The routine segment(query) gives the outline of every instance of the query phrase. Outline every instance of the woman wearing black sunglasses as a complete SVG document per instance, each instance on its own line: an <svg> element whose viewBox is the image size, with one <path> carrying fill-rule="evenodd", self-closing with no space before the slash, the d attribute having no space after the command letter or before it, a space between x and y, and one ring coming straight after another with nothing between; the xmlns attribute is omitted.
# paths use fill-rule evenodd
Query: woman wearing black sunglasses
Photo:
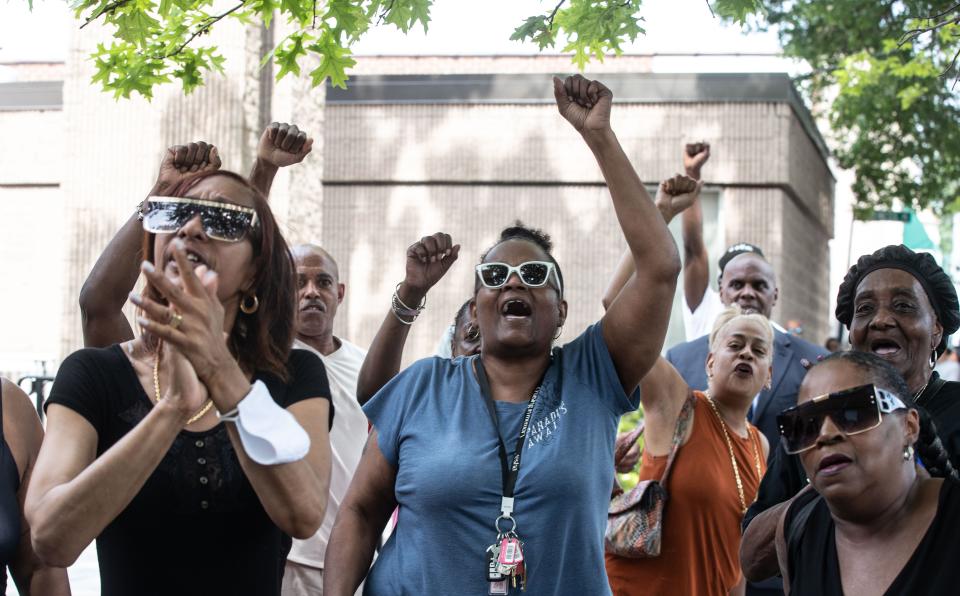
<svg viewBox="0 0 960 596"><path fill-rule="evenodd" d="M638 272L599 322L561 348L551 349L567 314L562 275L544 234L514 234L491 247L478 267L473 310L482 336L481 355L451 360L435 358L419 361L393 379L364 407L375 428L334 527L325 563L324 592L329 596L351 596L367 573L381 528L399 503L399 524L365 579L367 594L518 594L525 586L530 594L610 594L603 568L603 540L609 492L613 477L613 447L619 415L638 406L637 384L658 356L664 338L680 263L677 249L663 221L610 127L611 92L599 83L579 76L553 81L557 106L595 155L608 186L623 235L632 252ZM420 295L403 299L407 307L417 307Z"/></svg>
<svg viewBox="0 0 960 596"><path fill-rule="evenodd" d="M835 353L809 370L799 391L798 406L784 412L779 419L785 450L798 454L813 486L794 497L779 520L777 543L779 565L789 594L832 596L864 594L954 594L960 581L956 530L960 525L960 484L928 414L916 405L913 395L897 371L877 356L862 352ZM926 473L916 462L918 455Z"/></svg>
<svg viewBox="0 0 960 596"><path fill-rule="evenodd" d="M960 328L960 311L957 294L951 279L929 254L917 253L902 245L891 245L859 258L857 263L849 269L838 291L836 318L850 329L850 340L853 350L873 354L892 365L904 378L915 401L930 413L937 425L945 447L955 467L960 460L960 383L945 381L934 370L936 358L946 348L946 338ZM770 468L761 485L757 501L747 513L741 555L744 571L749 579L756 581L775 575L777 571L774 536L777 521L781 515L786 501L807 485L807 477L798 459L777 448L771 460Z"/></svg>
<svg viewBox="0 0 960 596"><path fill-rule="evenodd" d="M325 510L330 466L329 428L333 414L322 361L308 352L291 349L295 322L294 271L291 255L262 194L237 174L214 170L184 181L167 196L150 200L143 206L145 291L129 296L139 310L142 336L111 347L80 350L63 361L47 404L48 426L25 505L39 557L55 565L67 567L96 538L103 595L218 594L277 595L290 537L307 538L319 528Z"/></svg>

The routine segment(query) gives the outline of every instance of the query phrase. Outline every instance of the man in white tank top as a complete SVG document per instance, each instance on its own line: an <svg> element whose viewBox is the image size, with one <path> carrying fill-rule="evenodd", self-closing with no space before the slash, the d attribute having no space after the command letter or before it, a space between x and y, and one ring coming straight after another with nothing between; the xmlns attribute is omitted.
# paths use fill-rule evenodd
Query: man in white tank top
<svg viewBox="0 0 960 596"><path fill-rule="evenodd" d="M314 536L305 540L294 540L287 561L282 590L283 596L321 595L324 557L329 536L340 505L359 462L368 432L368 422L356 398L357 378L367 351L333 334L334 319L345 294L345 285L340 282L337 263L327 252L318 246L300 245L292 250L296 262L298 307L297 338L293 348L310 350L320 356L326 368L335 412L333 427L330 432L331 458L330 491L327 508L322 526Z"/></svg>

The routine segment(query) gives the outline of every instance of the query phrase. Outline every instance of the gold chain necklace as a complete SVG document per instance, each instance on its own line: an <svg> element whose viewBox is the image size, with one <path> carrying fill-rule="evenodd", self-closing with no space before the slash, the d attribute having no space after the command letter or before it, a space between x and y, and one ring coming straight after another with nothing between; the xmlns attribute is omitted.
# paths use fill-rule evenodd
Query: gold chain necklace
<svg viewBox="0 0 960 596"><path fill-rule="evenodd" d="M743 514L747 512L748 507L746 503L743 486L738 465L736 461L731 439L728 433L726 425L713 399L709 394L705 394L707 400L720 423L728 448L732 464L740 502ZM753 448L758 478L762 477L761 467L758 448L755 440L751 437L750 441ZM750 435L748 426L748 436Z"/></svg>
<svg viewBox="0 0 960 596"><path fill-rule="evenodd" d="M155 399L158 404L161 398L159 376L159 372L163 343L161 339L158 346L157 353L153 369L153 375ZM186 426L188 426L201 418L210 410L213 405L212 399L208 398L202 407L187 421Z"/></svg>

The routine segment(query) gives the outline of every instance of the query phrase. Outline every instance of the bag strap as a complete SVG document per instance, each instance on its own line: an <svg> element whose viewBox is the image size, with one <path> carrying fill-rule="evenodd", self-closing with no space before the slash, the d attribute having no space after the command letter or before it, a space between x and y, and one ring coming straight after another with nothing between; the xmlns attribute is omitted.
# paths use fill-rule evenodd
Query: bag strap
<svg viewBox="0 0 960 596"><path fill-rule="evenodd" d="M696 398L691 391L684 403L679 414L674 434L672 441L671 448L663 474L660 481L661 486L665 486L667 481L674 461L690 423Z"/></svg>
<svg viewBox="0 0 960 596"><path fill-rule="evenodd" d="M787 570L790 574L792 578L795 570L791 568L792 559L798 554L801 541L808 521L813 511L823 498L818 494L801 506L792 519L789 525L789 528L785 528L786 535L787 557Z"/></svg>

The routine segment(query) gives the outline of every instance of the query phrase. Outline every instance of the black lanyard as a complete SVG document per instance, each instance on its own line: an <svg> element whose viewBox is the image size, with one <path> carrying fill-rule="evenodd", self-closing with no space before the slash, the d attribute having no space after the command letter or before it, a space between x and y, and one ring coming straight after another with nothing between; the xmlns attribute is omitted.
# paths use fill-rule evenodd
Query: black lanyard
<svg viewBox="0 0 960 596"><path fill-rule="evenodd" d="M542 379L526 407L512 462L508 464L505 445L501 433L490 386L481 358L477 356L476 363L476 373L482 394L497 435L499 456L501 464L502 480L502 495L503 499L501 509L505 517L509 517L512 512L512 504L515 487L519 472L523 448L534 408L538 400L543 383Z"/></svg>

